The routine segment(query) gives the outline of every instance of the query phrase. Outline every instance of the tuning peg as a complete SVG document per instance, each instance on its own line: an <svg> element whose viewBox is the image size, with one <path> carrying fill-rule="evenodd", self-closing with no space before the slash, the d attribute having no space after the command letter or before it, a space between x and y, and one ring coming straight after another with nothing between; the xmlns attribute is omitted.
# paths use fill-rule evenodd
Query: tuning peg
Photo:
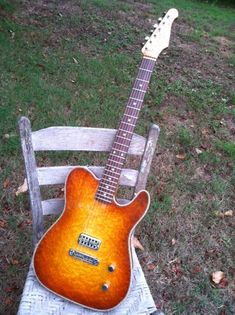
<svg viewBox="0 0 235 315"><path fill-rule="evenodd" d="M158 22L159 24L162 20L161 16L159 19L158 17Z"/></svg>
<svg viewBox="0 0 235 315"><path fill-rule="evenodd" d="M156 24L153 25L154 28L157 28L158 26L157 22Z"/></svg>
<svg viewBox="0 0 235 315"><path fill-rule="evenodd" d="M149 40L150 38L151 37L147 36L146 35L145 40Z"/></svg>
<svg viewBox="0 0 235 315"><path fill-rule="evenodd" d="M162 18L163 17L166 15L166 11L165 10L162 14Z"/></svg>

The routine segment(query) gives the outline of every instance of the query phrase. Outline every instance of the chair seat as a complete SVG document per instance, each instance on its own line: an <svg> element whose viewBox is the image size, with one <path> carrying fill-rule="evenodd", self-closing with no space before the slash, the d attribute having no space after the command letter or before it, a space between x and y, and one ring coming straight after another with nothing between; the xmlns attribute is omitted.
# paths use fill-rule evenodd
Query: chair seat
<svg viewBox="0 0 235 315"><path fill-rule="evenodd" d="M101 314L110 315L148 315L153 313L156 309L155 305L141 267L134 249L133 247L133 269L131 287L127 297L121 304L112 311L104 312L90 310L68 301L52 293L39 284L37 280L31 263L27 277L20 304L17 315L103 315Z"/></svg>

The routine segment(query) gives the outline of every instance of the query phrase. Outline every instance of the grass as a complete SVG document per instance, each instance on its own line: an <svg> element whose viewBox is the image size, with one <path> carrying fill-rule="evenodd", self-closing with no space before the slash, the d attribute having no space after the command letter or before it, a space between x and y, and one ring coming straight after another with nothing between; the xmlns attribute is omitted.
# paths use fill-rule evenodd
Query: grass
<svg viewBox="0 0 235 315"><path fill-rule="evenodd" d="M235 34L233 29L235 12L233 7L199 1L174 0L137 2L111 1L87 1L59 3L52 1L45 7L39 1L23 2L0 0L0 129L1 153L0 162L1 204L0 234L1 240L1 314L15 314L19 301L32 252L31 243L31 219L27 194L15 195L18 186L22 184L24 177L17 125L17 121L21 115L29 117L34 130L53 125L89 126L115 128L120 118L141 58L139 46L162 11L175 6L181 15L174 25L169 51L159 58L136 130L145 136L150 123L159 123L161 130L157 152L154 159L148 185L152 200L148 214L136 231L145 248L139 256L156 304L168 314L231 314L235 312L232 300L234 269L232 254L232 233L235 217L218 217L216 213L223 213L234 208L234 107L235 96L232 90L234 78L234 58L233 53ZM63 165L65 160L72 164L89 164L93 160L105 164L105 155L89 155L64 152L59 154L37 154L38 165ZM210 280L211 273L217 270L224 270L228 285L223 288L214 286ZM156 265L156 272L148 268L149 256ZM61 186L49 194L61 194ZM196 148L202 152L197 154ZM48 194L46 187L44 193Z"/></svg>

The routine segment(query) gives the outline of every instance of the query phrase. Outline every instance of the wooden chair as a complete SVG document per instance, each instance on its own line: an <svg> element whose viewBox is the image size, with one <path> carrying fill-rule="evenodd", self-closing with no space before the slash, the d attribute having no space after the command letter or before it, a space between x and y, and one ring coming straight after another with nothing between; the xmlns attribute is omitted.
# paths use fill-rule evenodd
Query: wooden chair
<svg viewBox="0 0 235 315"><path fill-rule="evenodd" d="M75 166L69 166L37 167L35 155L36 151L88 151L109 152L116 132L114 129L76 127L51 127L32 132L30 122L26 117L22 117L19 122L20 135L30 199L32 214L33 240L33 246L35 246L43 234L43 215L57 214L63 210L64 200L59 198L43 200L41 198L40 186L47 185L51 185L64 184L68 173ZM92 315L103 313L89 310L67 301L53 294L40 285L36 279L31 265L29 270L18 311L18 315L60 314L65 315L73 314ZM139 135L134 134L128 154L141 156L141 162L138 170L132 169L123 169L120 179L120 186L126 186L133 187L135 193L145 188L159 133L159 127L156 125L152 125L149 131L147 139ZM147 314L151 314L156 311L155 305L145 279L134 249L133 250L134 263L133 270L133 276L130 293L123 303L112 311L106 312L103 314L118 315L131 314L136 315ZM101 177L104 168L99 166L88 166L95 173L97 177ZM122 203L126 200L118 200Z"/></svg>

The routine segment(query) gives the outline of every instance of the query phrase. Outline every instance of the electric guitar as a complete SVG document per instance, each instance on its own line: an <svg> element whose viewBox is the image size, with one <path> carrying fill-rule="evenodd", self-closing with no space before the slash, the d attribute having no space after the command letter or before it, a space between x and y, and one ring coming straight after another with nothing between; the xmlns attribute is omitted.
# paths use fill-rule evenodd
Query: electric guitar
<svg viewBox="0 0 235 315"><path fill-rule="evenodd" d="M172 23L178 15L178 10L172 8L158 21L152 34L142 48L143 58L122 118L117 132L101 179L96 178L94 174L85 167L78 167L72 170L67 178L65 188L65 209L59 218L44 235L36 247L33 258L34 267L36 275L41 284L58 295L87 308L104 311L112 309L121 303L128 293L130 285L132 271L131 238L132 233L137 224L143 217L147 211L150 201L148 192L144 190L139 192L132 201L124 205L119 204L115 198L120 176L124 162L126 158L134 130L155 63L159 55L169 44Z"/></svg>

